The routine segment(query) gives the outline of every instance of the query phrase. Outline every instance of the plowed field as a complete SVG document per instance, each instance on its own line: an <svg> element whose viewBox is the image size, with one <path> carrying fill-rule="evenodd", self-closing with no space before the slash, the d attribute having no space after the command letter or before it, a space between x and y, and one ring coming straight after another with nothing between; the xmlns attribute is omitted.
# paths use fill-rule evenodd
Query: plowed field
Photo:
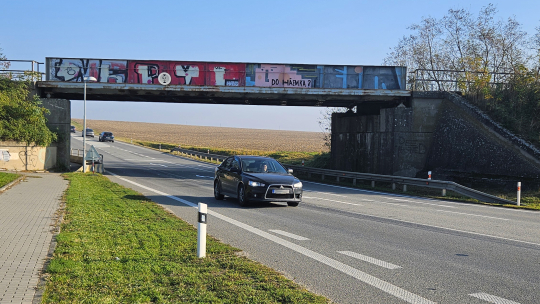
<svg viewBox="0 0 540 304"><path fill-rule="evenodd" d="M323 133L295 131L271 130L236 128L195 126L185 125L150 123L95 120L87 120L87 127L93 129L97 137L100 132L107 131L113 132L117 138L166 143L182 145L230 149L241 149L267 151L322 152L329 150L324 146ZM71 119L81 125L83 119Z"/></svg>

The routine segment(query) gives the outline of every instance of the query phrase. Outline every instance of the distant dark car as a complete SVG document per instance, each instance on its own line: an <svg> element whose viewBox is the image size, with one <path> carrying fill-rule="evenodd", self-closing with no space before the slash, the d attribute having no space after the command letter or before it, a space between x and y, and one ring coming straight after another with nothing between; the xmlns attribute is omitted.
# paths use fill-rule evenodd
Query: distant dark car
<svg viewBox="0 0 540 304"><path fill-rule="evenodd" d="M103 142L110 141L110 142L114 142L114 137L112 132L102 132L99 136L99 141Z"/></svg>
<svg viewBox="0 0 540 304"><path fill-rule="evenodd" d="M292 175L292 169L287 170L277 161L269 157L251 156L231 156L215 169L214 188L214 195L217 200L223 199L225 195L232 197L236 197L241 205L245 206L251 201L282 202L286 202L290 206L298 206L302 199L303 187L301 181Z"/></svg>
<svg viewBox="0 0 540 304"><path fill-rule="evenodd" d="M86 131L86 137L90 137L94 138L95 137L94 135L94 131L91 129L87 128ZM84 135L85 134L81 135L84 136Z"/></svg>
<svg viewBox="0 0 540 304"><path fill-rule="evenodd" d="M72 125L71 128L71 133L75 133L76 131L75 126Z"/></svg>

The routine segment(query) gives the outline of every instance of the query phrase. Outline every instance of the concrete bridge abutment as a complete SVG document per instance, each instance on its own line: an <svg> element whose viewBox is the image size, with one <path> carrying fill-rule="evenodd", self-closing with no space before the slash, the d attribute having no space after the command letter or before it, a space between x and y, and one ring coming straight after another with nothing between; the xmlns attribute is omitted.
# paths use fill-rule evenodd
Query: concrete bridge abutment
<svg viewBox="0 0 540 304"><path fill-rule="evenodd" d="M56 168L60 170L68 170L70 166L70 144L71 110L71 101L66 99L42 98L42 106L50 111L50 114L46 115L47 121L47 125L51 131L56 132L58 136L58 141L53 143L50 145L57 147L56 164Z"/></svg>
<svg viewBox="0 0 540 304"><path fill-rule="evenodd" d="M412 97L405 103L393 108L384 108L377 111L363 111L360 104L356 113L333 113L332 118L332 140L331 149L333 169L401 176L427 178L427 171L432 171L434 179L451 180L467 184L466 180L479 179L501 179L510 181L527 180L533 182L540 177L540 151L522 141L499 126L460 96L446 92L413 92Z"/></svg>

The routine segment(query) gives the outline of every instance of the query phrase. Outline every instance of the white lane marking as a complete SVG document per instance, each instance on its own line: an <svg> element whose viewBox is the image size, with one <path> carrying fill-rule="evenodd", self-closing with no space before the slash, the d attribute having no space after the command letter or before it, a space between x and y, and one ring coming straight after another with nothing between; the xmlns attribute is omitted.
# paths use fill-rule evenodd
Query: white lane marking
<svg viewBox="0 0 540 304"><path fill-rule="evenodd" d="M306 240L310 240L309 239L301 236L290 233L280 230L270 230L268 231L273 232L290 238L302 241Z"/></svg>
<svg viewBox="0 0 540 304"><path fill-rule="evenodd" d="M168 167L168 166L161 164L148 163L151 165L161 166L164 167Z"/></svg>
<svg viewBox="0 0 540 304"><path fill-rule="evenodd" d="M486 216L482 215L472 214L459 212L444 210L435 210L439 212L444 212L457 214L471 216L481 217L495 219L507 221L511 219L494 217L490 216Z"/></svg>
<svg viewBox="0 0 540 304"><path fill-rule="evenodd" d="M352 188L327 184L317 183L316 182L304 181L304 183L309 183L317 185L332 187L337 188L350 190L354 191L371 193L390 196L411 198L421 200L432 201L436 202L439 200L433 199L416 197L403 195L373 191L361 189ZM449 202L445 202L445 203L457 205L459 204L460 207L469 207L488 208L493 209L493 207L485 205L479 204L466 204L457 202L455 203ZM537 211L533 210L520 209L512 208L505 208L505 212L514 212L537 213ZM536 243L530 243L536 245Z"/></svg>
<svg viewBox="0 0 540 304"><path fill-rule="evenodd" d="M334 202L345 204L357 206L363 206L362 204L358 204L345 202L334 200L321 198L315 197L309 197L303 196L303 198L314 199L329 201Z"/></svg>
<svg viewBox="0 0 540 304"><path fill-rule="evenodd" d="M233 219L208 209L209 214L224 221L274 242L299 253L318 261L361 281L409 303L420 304L436 304L436 302L431 301L373 276L363 272L345 264L303 247L271 234ZM188 201L142 185L122 177L107 170L108 173L122 180L142 188L183 203L189 206L197 208L197 204Z"/></svg>
<svg viewBox="0 0 540 304"><path fill-rule="evenodd" d="M416 222L399 219L390 218L364 213L349 211L349 212L361 215L387 220L395 220L400 222L407 223L440 229L468 234L483 236L497 239L502 240L511 241L531 245L540 246L540 243L537 243L509 238L492 235L474 232L456 229L445 227Z"/></svg>
<svg viewBox="0 0 540 304"><path fill-rule="evenodd" d="M360 260L380 266L389 269L398 269L403 267L397 265L364 255L349 251L339 251L337 252Z"/></svg>
<svg viewBox="0 0 540 304"><path fill-rule="evenodd" d="M454 206L450 206L432 203L414 201L397 198L386 197L386 199L413 203L418 204L432 205L434 206L448 208L457 208ZM387 193L385 193L372 191L360 189L354 189L350 188L331 185L321 184L320 183L308 182L309 183L313 183L313 184L330 186L345 189L355 190L363 192L373 193L390 196L396 196L401 197L403 196ZM342 196L326 192L312 190L305 190L303 191L317 192L326 194L331 195ZM358 198L354 198L354 199L372 202L384 203L386 202L380 202L373 200L364 199ZM406 206L408 205L398 204L394 204L387 202L386 204L402 206ZM404 196L402 197L406 197L408 196Z"/></svg>
<svg viewBox="0 0 540 304"><path fill-rule="evenodd" d="M431 205L433 206L449 208L458 208L455 206L451 206L436 204L432 203L420 202L416 201L408 200L393 198L387 198L387 199L399 201L409 202L417 204Z"/></svg>
<svg viewBox="0 0 540 304"><path fill-rule="evenodd" d="M469 294L469 296L470 296L496 304L519 304L521 303L513 301L503 298L499 297L485 293L476 293L474 294Z"/></svg>
<svg viewBox="0 0 540 304"><path fill-rule="evenodd" d="M196 175L197 177L208 178L214 178L211 176L206 176Z"/></svg>
<svg viewBox="0 0 540 304"><path fill-rule="evenodd" d="M328 195L336 196L340 197L344 197L346 198L347 196L335 194L332 193L319 191L311 190L304 189L305 192L311 192L320 193Z"/></svg>

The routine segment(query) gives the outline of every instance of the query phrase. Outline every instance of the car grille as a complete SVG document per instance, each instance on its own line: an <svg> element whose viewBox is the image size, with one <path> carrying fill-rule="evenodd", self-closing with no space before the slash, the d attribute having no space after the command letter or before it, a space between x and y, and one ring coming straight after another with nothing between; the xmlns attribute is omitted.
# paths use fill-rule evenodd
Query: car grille
<svg viewBox="0 0 540 304"><path fill-rule="evenodd" d="M266 198L279 199L292 199L294 198L294 194L293 189L291 185L270 185L267 190L266 197ZM290 191L289 192L288 194L274 193L273 194L273 190L281 191L286 190Z"/></svg>

